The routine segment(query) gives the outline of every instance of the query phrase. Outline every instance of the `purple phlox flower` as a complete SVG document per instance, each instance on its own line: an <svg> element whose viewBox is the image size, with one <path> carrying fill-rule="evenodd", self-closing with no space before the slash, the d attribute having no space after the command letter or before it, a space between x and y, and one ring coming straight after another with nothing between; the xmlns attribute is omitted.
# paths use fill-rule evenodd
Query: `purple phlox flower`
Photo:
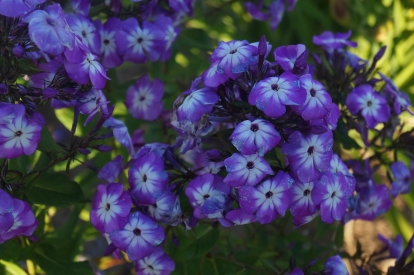
<svg viewBox="0 0 414 275"><path fill-rule="evenodd" d="M339 157L337 154L333 154L330 162L330 166L328 170L329 171L334 174L342 174L344 177L347 183L345 191L346 192L346 196L351 196L353 193L355 189L356 185L356 181L353 175L349 172L348 168L345 164Z"/></svg>
<svg viewBox="0 0 414 275"><path fill-rule="evenodd" d="M223 161L215 161L217 160L212 161L212 158L220 158L221 156L218 150L214 149L214 150L198 152L197 150L190 150L185 153L182 157L187 163L191 163L193 165L192 169L197 175L201 175L207 173L215 174L219 173L224 165Z"/></svg>
<svg viewBox="0 0 414 275"><path fill-rule="evenodd" d="M8 88L5 84L1 83L0 84L0 94L6 94L8 92Z"/></svg>
<svg viewBox="0 0 414 275"><path fill-rule="evenodd" d="M285 71L300 75L304 74L308 72L308 66L307 62L308 52L304 44L299 44L297 45L293 45L283 46L276 48L273 54L275 59L282 68Z"/></svg>
<svg viewBox="0 0 414 275"><path fill-rule="evenodd" d="M74 45L72 49L66 48L64 51L64 56L69 63L77 64L82 63L85 59L87 54L91 52L89 48L82 42L82 38L80 36L76 35L75 36L75 40Z"/></svg>
<svg viewBox="0 0 414 275"><path fill-rule="evenodd" d="M117 155L112 161L105 164L99 172L98 174L98 178L106 180L108 182L115 182L116 180L122 172L123 168L122 166L123 164L123 159L121 155Z"/></svg>
<svg viewBox="0 0 414 275"><path fill-rule="evenodd" d="M173 260L167 255L166 255L162 249L157 249L157 250L145 258L141 259L136 262L135 270L137 275L169 275L175 268L175 264Z"/></svg>
<svg viewBox="0 0 414 275"><path fill-rule="evenodd" d="M138 129L134 131L131 137L134 149L137 150L139 150L143 145L144 147L145 141L144 137L145 131L141 129Z"/></svg>
<svg viewBox="0 0 414 275"><path fill-rule="evenodd" d="M279 117L286 112L286 105L299 105L303 104L306 98L306 91L300 88L299 78L291 73L285 72L279 76L267 78L258 82L254 87L249 95L248 100L251 105L255 105L258 109L262 110L267 116L274 118Z"/></svg>
<svg viewBox="0 0 414 275"><path fill-rule="evenodd" d="M240 207L239 209L235 209L230 211L226 214L226 219L230 221L235 225L242 225L252 223L256 221L256 215L252 214L248 214L244 212Z"/></svg>
<svg viewBox="0 0 414 275"><path fill-rule="evenodd" d="M276 30L282 19L285 11L285 0L273 0L271 4L270 3L269 11L271 16L270 21L270 25L272 30Z"/></svg>
<svg viewBox="0 0 414 275"><path fill-rule="evenodd" d="M128 215L129 220L123 228L123 229L114 231L110 234L110 238L114 245L126 252L130 260L138 260L150 255L151 254L156 251L156 246L160 244L165 238L165 236L163 228L157 224L150 218L139 212L135 212Z"/></svg>
<svg viewBox="0 0 414 275"><path fill-rule="evenodd" d="M332 104L332 98L321 83L313 79L310 74L306 74L300 77L300 82L301 88L306 91L306 98L304 103L298 106L292 106L292 110L299 114L307 121L314 119L322 119L327 116Z"/></svg>
<svg viewBox="0 0 414 275"><path fill-rule="evenodd" d="M171 54L171 50L172 44L176 39L180 30L181 29L175 28L174 27L173 23L170 17L165 16L162 14L158 16L157 16L154 22L155 25L159 27L162 32L164 33L165 47L164 51L161 54L161 61L165 62L166 61L170 58Z"/></svg>
<svg viewBox="0 0 414 275"><path fill-rule="evenodd" d="M383 97L373 90L372 86L365 84L353 89L346 99L346 104L352 115L357 115L359 112L363 116L367 123L369 128L373 128L379 123L388 121L390 117L390 109L386 101Z"/></svg>
<svg viewBox="0 0 414 275"><path fill-rule="evenodd" d="M295 181L291 189L291 195L290 193L291 200L290 207L290 211L293 216L305 216L314 214L317 210L316 206L312 199L312 190L314 189L315 183L313 182L303 183L299 181Z"/></svg>
<svg viewBox="0 0 414 275"><path fill-rule="evenodd" d="M90 216L91 222L96 229L104 233L110 233L123 227L127 221L127 217L131 209L132 205L131 199L128 193L124 189L123 185L118 183L111 183L107 185L99 185L97 194L95 196Z"/></svg>
<svg viewBox="0 0 414 275"><path fill-rule="evenodd" d="M339 255L336 255L331 257L325 262L324 267L325 267L324 271L326 275L349 275L349 273L347 269L345 264Z"/></svg>
<svg viewBox="0 0 414 275"><path fill-rule="evenodd" d="M248 185L244 186L239 189L239 203L241 208L245 213L250 214L256 213L256 219L262 224L268 224L279 216L283 216L288 208L291 200L290 191L294 181L289 175L281 171L279 171L277 175L269 179L268 179L254 187Z"/></svg>
<svg viewBox="0 0 414 275"><path fill-rule="evenodd" d="M206 87L210 87L214 88L226 82L229 78L225 73L218 70L218 66L220 62L220 60L214 62L202 75L203 82Z"/></svg>
<svg viewBox="0 0 414 275"><path fill-rule="evenodd" d="M185 12L186 14L191 16L193 12L193 8L195 0L169 0L169 5L174 11L179 12Z"/></svg>
<svg viewBox="0 0 414 275"><path fill-rule="evenodd" d="M94 88L90 89L87 93L82 94L81 98L78 100L77 105L78 108L80 113L89 115L84 124L85 125L86 125L100 109L104 115L108 115L109 112L107 106L108 102L103 92Z"/></svg>
<svg viewBox="0 0 414 275"><path fill-rule="evenodd" d="M228 196L230 193L230 187L223 182L223 178L219 176L208 173L197 177L190 182L185 190L185 194L189 199L190 203L195 210L193 214L195 217L199 219L207 217L212 218L223 218L223 212L228 205Z"/></svg>
<svg viewBox="0 0 414 275"><path fill-rule="evenodd" d="M232 134L229 138L234 146L244 155L248 155L257 153L261 156L273 149L279 142L281 138L278 132L272 124L262 119L257 119L253 121L247 120L240 123L235 129Z"/></svg>
<svg viewBox="0 0 414 275"><path fill-rule="evenodd" d="M347 211L344 216L342 222L344 224L353 219L358 219L359 196L358 192L347 198L348 204Z"/></svg>
<svg viewBox="0 0 414 275"><path fill-rule="evenodd" d="M217 73L225 73L228 77L232 79L236 79L241 73L247 71L250 65L256 62L256 56L258 55L258 51L257 47L250 45L246 40L240 41L235 40L227 42L220 42L218 46L211 55L210 60L211 63L220 62L217 66Z"/></svg>
<svg viewBox="0 0 414 275"><path fill-rule="evenodd" d="M129 182L131 186L131 195L134 200L139 204L147 205L151 204L156 203L155 192L160 192L164 191L168 182L168 175L164 169L163 159L157 156L153 153L148 153L148 154L139 158L134 162L132 167L128 171L129 178Z"/></svg>
<svg viewBox="0 0 414 275"><path fill-rule="evenodd" d="M361 58L355 54L352 54L354 53L348 51L344 51L343 53L348 63L353 69L358 71L364 68L368 63L368 61Z"/></svg>
<svg viewBox="0 0 414 275"><path fill-rule="evenodd" d="M293 219L292 219L294 226L295 229L301 226L310 222L320 214L320 212L319 210L314 213L309 215L303 216L293 216Z"/></svg>
<svg viewBox="0 0 414 275"><path fill-rule="evenodd" d="M402 236L401 235L397 235L394 241L390 239L385 238L383 235L379 234L378 235L378 239L384 243L388 248L390 253L390 257L392 258L399 259L402 254L404 249L404 245Z"/></svg>
<svg viewBox="0 0 414 275"><path fill-rule="evenodd" d="M316 45L323 47L325 50L340 49L346 46L352 47L356 47L357 43L352 41L348 41L348 38L351 36L352 32L350 29L348 32L344 33L338 33L334 34L330 31L326 31L317 36L313 36L313 43Z"/></svg>
<svg viewBox="0 0 414 275"><path fill-rule="evenodd" d="M147 143L138 150L135 154L132 159L135 160L150 153L154 153L157 157L162 157L164 154L166 149L170 147L170 145L169 144L157 143Z"/></svg>
<svg viewBox="0 0 414 275"><path fill-rule="evenodd" d="M321 220L327 223L331 223L336 220L341 220L345 214L348 205L346 192L347 184L346 180L342 174L337 174L335 175L330 172L326 172L322 174L322 175L320 180L316 183L314 188L312 191L312 199L315 204L320 206Z"/></svg>
<svg viewBox="0 0 414 275"><path fill-rule="evenodd" d="M288 275L304 275L304 272L300 269L296 267L296 268L293 269L291 273L287 274Z"/></svg>
<svg viewBox="0 0 414 275"><path fill-rule="evenodd" d="M12 212L14 208L13 205L13 198L7 193L4 190L0 189L0 235L8 231L13 226L14 222L14 218Z"/></svg>
<svg viewBox="0 0 414 275"><path fill-rule="evenodd" d="M390 167L394 180L392 183L391 190L392 196L395 197L399 194L405 194L409 192L410 190L410 172L408 168L403 162L399 161L393 163Z"/></svg>
<svg viewBox="0 0 414 275"><path fill-rule="evenodd" d="M45 2L45 0L0 0L0 15L3 15L7 17L11 17L14 18L19 17L28 13L32 11L36 6L37 5Z"/></svg>
<svg viewBox="0 0 414 275"><path fill-rule="evenodd" d="M7 110L12 110L13 114L6 113L4 118L0 122L0 158L15 158L24 154L26 155L30 155L34 153L40 140L40 134L42 127L41 125L34 121L25 117L25 109L24 105L18 104L0 103L0 114Z"/></svg>
<svg viewBox="0 0 414 275"><path fill-rule="evenodd" d="M178 107L176 112L177 114L177 119L180 121L186 119L192 122L196 122L200 120L203 114L209 113L213 110L213 105L218 102L219 98L217 94L215 89L207 87L196 90L191 90L184 93L174 102L174 107Z"/></svg>
<svg viewBox="0 0 414 275"><path fill-rule="evenodd" d="M143 63L147 61L147 55L150 61L155 61L159 59L165 48L164 33L155 25L146 21L143 22L141 27L136 19L131 17L121 23L121 29L116 33L115 40L118 51L123 57L124 61L131 61L137 63Z"/></svg>
<svg viewBox="0 0 414 275"><path fill-rule="evenodd" d="M110 7L111 11L117 14L120 12L122 5L121 0L105 0L104 3L106 6Z"/></svg>
<svg viewBox="0 0 414 275"><path fill-rule="evenodd" d="M357 211L357 217L355 218L366 220L373 220L377 217L386 212L391 208L392 202L389 197L390 193L389 189L384 185L379 185L376 184L362 188L359 192L359 203Z"/></svg>
<svg viewBox="0 0 414 275"><path fill-rule="evenodd" d="M62 8L58 3L45 7L45 10L35 10L23 19L23 20L29 24L29 35L32 41L37 45L39 49L49 54L58 55L62 53L67 48L72 49L74 46L75 34L70 29L66 22Z"/></svg>
<svg viewBox="0 0 414 275"><path fill-rule="evenodd" d="M59 67L63 65L63 63L56 59L54 59L47 63L38 63L37 66L43 71L40 73L35 74L30 77L30 84L34 87L44 89L48 87L52 82L59 68Z"/></svg>
<svg viewBox="0 0 414 275"><path fill-rule="evenodd" d="M160 79L154 79L152 83L151 82L148 75L145 75L137 80L135 84L129 87L127 91L125 104L132 116L137 119L142 119L152 121L156 119L161 113L163 109L162 99L164 92L164 86Z"/></svg>
<svg viewBox="0 0 414 275"><path fill-rule="evenodd" d="M179 134L173 147L176 148L181 145L180 154L183 154L189 150L196 149L201 152L201 137L206 135L210 133L214 128L212 124L203 116L201 120L195 123L188 120L184 120L180 121L174 120L171 123L175 130L176 129Z"/></svg>
<svg viewBox="0 0 414 275"><path fill-rule="evenodd" d="M108 129L112 129L113 134L116 140L123 146L127 149L130 155L134 155L134 149L133 147L131 138L128 132L128 130L125 124L121 121L111 117L104 122L103 126Z"/></svg>
<svg viewBox="0 0 414 275"><path fill-rule="evenodd" d="M411 106L410 97L409 99L408 95L398 89L398 88L392 80L384 75L380 73L381 79L385 81L386 82L385 91L389 93L393 96L394 100L394 110L395 114L399 115L401 112L407 110L410 114L414 115L413 114L409 109L408 107Z"/></svg>
<svg viewBox="0 0 414 275"><path fill-rule="evenodd" d="M335 103L331 103L329 107L327 115L322 119L318 119L310 120L310 124L313 125L320 125L324 126L332 131L336 129L338 120L339 120L340 116L340 111L339 107Z"/></svg>
<svg viewBox="0 0 414 275"><path fill-rule="evenodd" d="M89 0L72 0L72 9L74 13L79 14L84 16L88 16L90 7L91 5L91 1Z"/></svg>
<svg viewBox="0 0 414 275"><path fill-rule="evenodd" d="M266 37L263 35L259 41L251 43L249 44L258 48L258 55L263 56L264 59L267 58L267 57L271 51L272 47L272 46L267 40L266 42ZM258 57L254 58L257 59L258 59ZM255 65L254 63L253 65Z"/></svg>
<svg viewBox="0 0 414 275"><path fill-rule="evenodd" d="M100 39L101 41L100 35L92 21L89 17L80 14L76 15L72 14L67 14L65 17L68 24L74 33L80 37L82 41L90 50L94 54L98 55L101 51L100 46L101 46Z"/></svg>
<svg viewBox="0 0 414 275"><path fill-rule="evenodd" d="M86 53L82 62L80 63L72 63L66 60L64 64L69 77L79 84L86 84L90 81L97 89L102 89L105 87L107 78L109 80L111 79L107 77L105 70L101 64L97 60L96 62L97 57L91 53Z"/></svg>
<svg viewBox="0 0 414 275"><path fill-rule="evenodd" d="M175 226L182 222L178 219L182 214L179 198L167 188L164 192L157 192L153 195L156 199L156 202L148 206L148 215L158 222L162 222L171 225Z"/></svg>
<svg viewBox="0 0 414 275"><path fill-rule="evenodd" d="M225 160L224 161L228 175L225 177L224 182L233 187L239 187L244 185L248 185L253 186L260 182L266 175L274 175L274 173L267 161L262 157L256 154L250 155L242 155L235 152L233 155Z"/></svg>
<svg viewBox="0 0 414 275"><path fill-rule="evenodd" d="M6 193L5 195L1 193L5 192L1 190L0 195L0 199L1 198L6 200L0 204L2 206L7 203L6 207L7 207L6 213L2 214L0 209L0 243L2 243L17 236L32 236L32 235L38 224L38 222L35 218L34 214L30 206L27 202L12 198ZM10 199L12 199L12 208L10 211Z"/></svg>
<svg viewBox="0 0 414 275"><path fill-rule="evenodd" d="M100 54L102 58L102 65L106 68L112 68L117 67L123 63L122 56L118 52L116 45L116 41L115 37L117 32L121 29L121 20L117 18L109 18L104 24L99 20L95 20L94 23L96 27L100 34L100 38L101 40L100 45L100 50L101 50Z"/></svg>
<svg viewBox="0 0 414 275"><path fill-rule="evenodd" d="M290 135L288 141L282 145L282 151L287 157L292 171L301 182L310 182L318 180L321 172L328 170L332 155L333 137L332 131L328 131L319 135L312 135L304 136L301 132L296 131Z"/></svg>
<svg viewBox="0 0 414 275"><path fill-rule="evenodd" d="M372 185L372 182L373 172L369 162L369 159L365 159L363 163L357 160L349 160L345 161L346 165L352 169L352 173L356 181L356 188L357 190L363 188L363 187Z"/></svg>
<svg viewBox="0 0 414 275"><path fill-rule="evenodd" d="M244 3L244 7L245 7L247 11L252 17L253 18L257 20L264 21L268 20L270 17L270 16L269 12L263 12L262 10L263 4L262 0L257 7L253 2L248 2Z"/></svg>

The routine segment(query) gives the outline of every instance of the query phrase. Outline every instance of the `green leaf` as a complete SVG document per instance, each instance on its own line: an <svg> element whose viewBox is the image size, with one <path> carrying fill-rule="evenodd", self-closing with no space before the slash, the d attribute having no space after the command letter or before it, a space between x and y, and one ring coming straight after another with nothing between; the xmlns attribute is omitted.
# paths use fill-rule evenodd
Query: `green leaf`
<svg viewBox="0 0 414 275"><path fill-rule="evenodd" d="M13 263L2 260L0 260L0 271L2 271L1 266L4 266L4 274L7 275L26 275L26 272L17 265ZM2 272L1 274L3 274Z"/></svg>
<svg viewBox="0 0 414 275"><path fill-rule="evenodd" d="M41 138L37 148L37 150L47 153L66 153L66 151L60 146L56 143L50 133L46 127L43 127L41 134Z"/></svg>
<svg viewBox="0 0 414 275"><path fill-rule="evenodd" d="M68 179L65 175L57 173L52 174L42 174L32 183L30 185L26 193L27 196L32 203L39 204L55 206L65 206L75 204L79 202L85 200L81 189L77 183Z"/></svg>
<svg viewBox="0 0 414 275"><path fill-rule="evenodd" d="M197 258L202 256L208 253L215 245L218 239L219 235L219 230L210 226L206 228L200 228L203 226L199 226L191 231L185 231L181 228L174 228L173 230L174 234L178 237L179 243L178 248L172 245L168 247L168 251L166 252L170 255L173 255L174 259L179 260L185 260ZM193 230L198 229L195 231Z"/></svg>
<svg viewBox="0 0 414 275"><path fill-rule="evenodd" d="M20 59L18 59L18 70L20 74L25 74L30 75L38 73L43 72L42 70L38 68L35 62L30 59L22 58Z"/></svg>
<svg viewBox="0 0 414 275"><path fill-rule="evenodd" d="M5 178L6 182L9 182L19 178L19 180L22 176L22 173L18 171L14 170L8 170Z"/></svg>
<svg viewBox="0 0 414 275"><path fill-rule="evenodd" d="M71 275L93 275L94 273L88 262L89 261L77 262L64 261L60 259L56 259L54 256L45 254L45 252L40 250L36 250L32 257L33 261L37 263L45 272L47 274ZM53 250L53 248L52 251L48 250L50 255Z"/></svg>

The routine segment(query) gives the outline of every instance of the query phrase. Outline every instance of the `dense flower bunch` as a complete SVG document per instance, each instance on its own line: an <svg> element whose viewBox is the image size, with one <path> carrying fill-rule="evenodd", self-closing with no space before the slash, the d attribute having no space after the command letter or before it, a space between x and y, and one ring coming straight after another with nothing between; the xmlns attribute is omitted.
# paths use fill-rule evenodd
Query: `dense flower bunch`
<svg viewBox="0 0 414 275"><path fill-rule="evenodd" d="M70 145L63 147L57 151L62 154L50 167L60 161L68 161L68 165L75 159L77 152L86 155L93 150L104 152L113 149L103 143L103 139L113 136L118 137L127 131L124 123L111 117L114 107L109 104L103 91L108 79L107 70L119 66L125 61L130 61L140 63L159 60L165 61L171 56L171 47L179 32L178 26L185 15L192 15L193 1L169 1L169 5L163 8L158 7L155 0L134 4L128 7L122 7L120 1L110 1L108 5L100 4L101 8L105 9L109 17L104 20L94 20L90 14L91 3L87 0L72 0L69 12L65 13L60 4L54 4L42 0L28 1L14 0L12 1L0 1L0 115L0 158L4 159L1 166L2 172L1 187L12 192L14 187L21 187L8 181L8 173L16 173L8 170L8 160L25 155L32 155L36 149L49 153L50 148L37 148L46 131L47 121L39 111L39 107L48 104L54 109L67 108L74 108L75 115L71 131L72 137ZM19 235L31 235L36 225L32 210L26 202L11 198L0 207L2 226L0 233L0 243ZM152 120L159 116L162 110L161 98L163 93L163 84L157 79L151 87L148 79L143 79L128 91L127 102L140 102L129 107L132 114L138 118ZM79 139L74 137L78 121L79 115L87 115L85 125L89 123L99 111L102 115L93 128L86 136ZM23 75L28 82L17 82ZM146 110L149 103L152 107L152 114ZM19 218L32 220L17 222ZM135 13L137 17L125 17ZM130 154L135 149L129 146ZM20 183L24 180L20 173Z"/></svg>
<svg viewBox="0 0 414 275"><path fill-rule="evenodd" d="M409 102L390 80L381 75L381 79L372 78L373 68L385 49L381 49L371 65L345 50L344 46L357 46L348 40L350 33L336 34L326 32L314 38L314 42L324 50L323 56L313 55L316 65L307 64L308 51L304 45L292 45L279 47L272 51L264 36L257 44L244 41L221 42L212 54L210 67L174 103L172 125L179 135L175 144L148 144L139 149L127 166L130 188L127 195L119 190L108 194L111 184L95 198L92 220L96 228L108 236L114 251L117 247L126 252L131 260L141 261L159 255L165 260L165 271L172 267L171 260L161 252L160 245L166 239L159 229L161 225L173 226L182 225L187 229L194 227L199 219L212 219L226 227L257 222L266 225L290 210L295 226L303 225L318 216L326 223L337 221L347 222L351 219L364 219L371 220L387 211L391 205L391 198L410 189L410 171L401 161L381 164L389 165L392 173L392 189L374 182L370 160L377 157L355 160L350 159L343 161L335 148L334 132L339 126L359 130L367 146L374 146L378 139L392 138L397 125L391 125L388 121L408 109ZM324 274L348 274L338 255L326 262ZM192 214L181 211L180 198L184 195L193 209ZM122 170L122 161L108 163L115 172ZM369 142L367 132L371 128L379 135ZM344 77L349 82L335 88L331 87ZM120 209L131 206L135 206L127 217ZM143 78L136 83L144 83L150 89L149 79ZM343 75L327 77L327 73L332 71ZM147 238L141 237L144 228L148 228ZM385 124L381 130L374 129L380 122ZM297 267L291 274L304 274ZM265 60L271 52L275 61ZM179 149L179 155L175 155L175 149ZM213 148L218 142L222 146Z"/></svg>

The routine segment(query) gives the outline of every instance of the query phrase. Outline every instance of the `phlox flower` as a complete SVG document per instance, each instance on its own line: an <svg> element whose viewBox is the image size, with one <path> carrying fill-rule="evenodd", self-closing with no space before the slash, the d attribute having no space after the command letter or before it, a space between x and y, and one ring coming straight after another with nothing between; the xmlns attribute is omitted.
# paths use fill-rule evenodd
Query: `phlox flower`
<svg viewBox="0 0 414 275"><path fill-rule="evenodd" d="M34 153L40 140L40 134L42 126L36 122L25 117L25 106L18 104L0 103L0 114L3 118L3 121L0 120L0 158L7 158L9 159L18 157L24 154L26 155L30 155Z"/></svg>
<svg viewBox="0 0 414 275"><path fill-rule="evenodd" d="M252 214L249 214L245 213L242 209L236 209L232 210L227 213L225 218L230 221L235 225L242 225L251 223L256 221L256 215Z"/></svg>
<svg viewBox="0 0 414 275"><path fill-rule="evenodd" d="M386 238L383 235L379 234L378 235L378 239L385 244L388 248L390 253L390 257L393 258L398 259L402 255L404 248L403 238L402 236L398 234L395 239L394 241Z"/></svg>
<svg viewBox="0 0 414 275"><path fill-rule="evenodd" d="M128 193L124 191L123 185L118 183L111 183L107 185L99 185L97 194L95 196L90 216L91 223L95 228L103 233L111 233L112 231L121 229L127 221L127 217L131 209L132 205L131 199Z"/></svg>
<svg viewBox="0 0 414 275"><path fill-rule="evenodd" d="M237 125L232 134L229 138L234 146L244 155L256 154L256 152L259 156L263 156L266 153L274 148L279 142L281 138L278 132L272 124L262 119L257 119L253 121L246 120Z"/></svg>
<svg viewBox="0 0 414 275"><path fill-rule="evenodd" d="M253 186L260 182L266 175L273 175L274 173L271 168L267 161L262 157L256 154L250 155L242 155L235 152L231 157L227 158L224 162L228 175L224 178L224 182L234 187L239 187L247 184Z"/></svg>
<svg viewBox="0 0 414 275"><path fill-rule="evenodd" d="M332 132L328 131L319 135L312 135L304 136L301 132L296 131L290 135L288 141L282 145L282 151L287 157L292 171L301 182L310 182L318 180L321 172L326 171L329 167L330 161L332 156L333 136Z"/></svg>
<svg viewBox="0 0 414 275"><path fill-rule="evenodd" d="M59 4L54 4L46 7L45 10L35 10L23 19L23 20L29 24L29 35L31 40L37 45L39 49L49 54L58 55L62 53L67 48L71 49L74 47L75 39L75 34L70 29L66 22L62 8Z"/></svg>
<svg viewBox="0 0 414 275"><path fill-rule="evenodd" d="M308 69L307 59L308 55L308 51L303 43L302 44L294 45L283 46L276 48L273 54L275 59L285 72L290 72L296 74L300 74L307 73Z"/></svg>
<svg viewBox="0 0 414 275"><path fill-rule="evenodd" d="M94 21L95 26L99 32L101 41L100 42L100 55L102 58L102 65L106 68L113 68L121 65L123 61L121 56L118 52L115 40L116 33L121 29L121 20L117 18L109 18L104 24L99 20Z"/></svg>
<svg viewBox="0 0 414 275"><path fill-rule="evenodd" d="M305 216L313 214L318 210L315 204L312 199L312 191L316 183L314 182L303 183L299 181L295 181L295 182L291 189L291 198L290 211L293 216Z"/></svg>
<svg viewBox="0 0 414 275"><path fill-rule="evenodd" d="M320 180L316 183L312 192L312 199L317 206L319 204L322 221L327 223L331 223L336 220L341 220L345 214L347 207L347 198L345 189L347 184L342 174L335 175L329 172L322 173L322 175Z"/></svg>
<svg viewBox="0 0 414 275"><path fill-rule="evenodd" d="M390 167L394 180L392 183L391 190L392 196L395 197L399 194L405 194L409 192L410 190L411 181L410 176L410 172L408 168L405 164L400 161L398 161L393 163Z"/></svg>
<svg viewBox="0 0 414 275"><path fill-rule="evenodd" d="M324 274L329 275L349 275L349 273L347 269L345 264L339 255L335 255L335 256L330 257L324 265Z"/></svg>
<svg viewBox="0 0 414 275"><path fill-rule="evenodd" d="M164 169L164 164L162 158L158 157L153 153L148 153L148 154L139 158L134 162L132 167L128 171L129 178L128 180L131 186L131 195L134 200L139 204L149 205L155 203L157 198L154 196L156 192L161 192L165 190L168 180L168 175Z"/></svg>
<svg viewBox="0 0 414 275"><path fill-rule="evenodd" d="M129 134L128 129L125 124L125 123L112 117L109 118L104 121L103 126L104 127L108 129L112 129L112 131L113 135L118 142L127 149L130 155L134 155L134 149L131 138Z"/></svg>
<svg viewBox="0 0 414 275"><path fill-rule="evenodd" d="M277 175L269 179L268 179L254 187L248 185L244 186L239 189L239 203L241 208L245 213L250 214L256 213L256 217L257 221L263 224L269 223L275 219L280 215L283 216L288 208L291 200L290 193L290 189L294 181L289 175L281 171L279 171Z"/></svg>
<svg viewBox="0 0 414 275"><path fill-rule="evenodd" d="M146 257L137 261L135 268L137 275L169 275L175 268L175 264L173 260L167 255L166 255L162 249L159 249L154 252Z"/></svg>
<svg viewBox="0 0 414 275"><path fill-rule="evenodd" d="M100 52L100 34L97 30L91 19L86 16L81 15L67 14L65 17L68 24L73 32L81 38L83 43L90 49L92 53L98 55Z"/></svg>
<svg viewBox="0 0 414 275"><path fill-rule="evenodd" d="M248 102L264 112L268 116L274 118L279 117L285 113L287 105L294 105L298 106L304 103L306 96L306 91L300 88L299 78L295 75L288 72L283 72L280 76L270 77L260 81L254 86L248 97Z"/></svg>
<svg viewBox="0 0 414 275"><path fill-rule="evenodd" d="M162 99L164 92L164 86L162 82L158 79L156 79L151 83L148 75L144 75L136 81L136 83L129 87L127 91L125 104L132 116L137 119L142 119L151 121L156 119L161 113L163 109Z"/></svg>
<svg viewBox="0 0 414 275"><path fill-rule="evenodd" d="M122 229L113 231L110 235L110 239L115 246L126 252L130 260L138 260L150 255L157 250L156 246L160 244L165 238L165 236L163 228L157 224L150 218L139 212L135 212L128 215L128 221Z"/></svg>
<svg viewBox="0 0 414 275"><path fill-rule="evenodd" d="M356 218L365 220L369 220L371 221L382 214L388 211L392 205L392 201L389 197L390 193L389 189L384 185L371 184L371 186L367 186L363 188L359 191L359 198L358 203L357 214Z"/></svg>
<svg viewBox="0 0 414 275"><path fill-rule="evenodd" d="M353 89L346 99L346 104L352 115L356 115L360 113L366 121L369 128L373 128L379 123L388 121L390 117L390 109L386 101L383 97L373 90L372 85L364 84Z"/></svg>
<svg viewBox="0 0 414 275"><path fill-rule="evenodd" d="M348 32L344 33L338 33L334 34L330 31L326 31L317 36L313 36L313 42L314 44L322 47L327 50L336 49L340 49L346 46L352 47L356 47L357 43L356 42L348 41L347 39L351 36L352 32L350 29Z"/></svg>

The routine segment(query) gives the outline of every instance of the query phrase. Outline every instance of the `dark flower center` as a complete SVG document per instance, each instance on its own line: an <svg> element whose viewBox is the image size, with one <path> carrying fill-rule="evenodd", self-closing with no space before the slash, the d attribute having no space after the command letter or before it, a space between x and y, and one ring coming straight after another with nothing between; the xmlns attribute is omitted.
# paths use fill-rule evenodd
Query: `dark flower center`
<svg viewBox="0 0 414 275"><path fill-rule="evenodd" d="M21 136L23 134L22 131L18 130L20 131L16 131L14 134L15 137Z"/></svg>
<svg viewBox="0 0 414 275"><path fill-rule="evenodd" d="M369 107L372 105L372 101L368 101L367 104L368 108Z"/></svg>
<svg viewBox="0 0 414 275"><path fill-rule="evenodd" d="M246 167L249 169L253 169L255 167L253 162L249 161L249 163L248 161Z"/></svg>
<svg viewBox="0 0 414 275"><path fill-rule="evenodd" d="M272 84L271 87L272 90L277 91L279 90L279 86L276 84Z"/></svg>
<svg viewBox="0 0 414 275"><path fill-rule="evenodd" d="M314 151L314 146L310 146L307 151L308 155L312 155Z"/></svg>
<svg viewBox="0 0 414 275"><path fill-rule="evenodd" d="M211 195L207 194L202 197L205 199L206 199L210 197L210 196Z"/></svg>
<svg viewBox="0 0 414 275"><path fill-rule="evenodd" d="M143 42L143 38L138 38L137 41L138 43L142 43Z"/></svg>
<svg viewBox="0 0 414 275"><path fill-rule="evenodd" d="M404 178L403 181L408 182L410 182L410 177L408 176Z"/></svg>
<svg viewBox="0 0 414 275"><path fill-rule="evenodd" d="M141 234L141 230L137 228L136 227L133 231L133 232L136 236L140 236Z"/></svg>
<svg viewBox="0 0 414 275"><path fill-rule="evenodd" d="M82 36L85 37L86 37L86 32L84 31L82 31Z"/></svg>
<svg viewBox="0 0 414 275"><path fill-rule="evenodd" d="M155 208L157 208L157 204L155 202L152 206Z"/></svg>
<svg viewBox="0 0 414 275"><path fill-rule="evenodd" d="M331 194L331 198L332 198L336 196L336 192L335 191Z"/></svg>
<svg viewBox="0 0 414 275"><path fill-rule="evenodd" d="M143 182L146 182L147 180L147 175L145 173L143 176Z"/></svg>
<svg viewBox="0 0 414 275"><path fill-rule="evenodd" d="M141 101L141 102L145 100L145 96L141 96L139 100Z"/></svg>
<svg viewBox="0 0 414 275"><path fill-rule="evenodd" d="M109 40L107 39L106 39L102 42L107 45L108 43L109 45Z"/></svg>
<svg viewBox="0 0 414 275"><path fill-rule="evenodd" d="M270 191L269 191L265 194L266 198L269 198L273 196L273 193Z"/></svg>
<svg viewBox="0 0 414 275"><path fill-rule="evenodd" d="M307 196L312 192L308 189L306 189L303 193L304 196Z"/></svg>
<svg viewBox="0 0 414 275"><path fill-rule="evenodd" d="M230 51L230 54L235 54L237 51L237 49L234 49Z"/></svg>
<svg viewBox="0 0 414 275"><path fill-rule="evenodd" d="M255 132L259 130L259 128L257 124L252 124L250 130L254 132Z"/></svg>
<svg viewBox="0 0 414 275"><path fill-rule="evenodd" d="M314 97L316 95L316 91L312 88L310 91L311 96Z"/></svg>
<svg viewBox="0 0 414 275"><path fill-rule="evenodd" d="M106 209L105 207L106 211L108 211L110 210L110 205L108 202L106 205Z"/></svg>
<svg viewBox="0 0 414 275"><path fill-rule="evenodd" d="M152 265L148 265L148 267L149 269L154 270L154 267Z"/></svg>

